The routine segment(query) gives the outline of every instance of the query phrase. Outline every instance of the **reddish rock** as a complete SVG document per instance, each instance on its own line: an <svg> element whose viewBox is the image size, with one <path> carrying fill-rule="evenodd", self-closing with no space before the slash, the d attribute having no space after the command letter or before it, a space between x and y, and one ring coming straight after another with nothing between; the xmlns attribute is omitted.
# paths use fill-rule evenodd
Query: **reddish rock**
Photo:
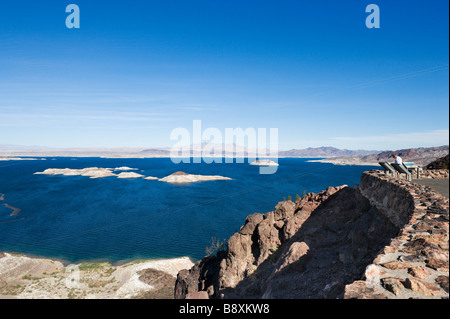
<svg viewBox="0 0 450 319"><path fill-rule="evenodd" d="M262 214L258 213L254 213L254 214L247 216L245 225L241 228L240 233L244 235L252 235L258 223L260 223L264 218Z"/></svg>
<svg viewBox="0 0 450 319"><path fill-rule="evenodd" d="M448 234L433 234L429 236L428 241L434 243L438 244L445 243L447 241L448 243Z"/></svg>
<svg viewBox="0 0 450 319"><path fill-rule="evenodd" d="M385 295L379 294L375 292L376 291L372 288L368 287L365 281L356 281L351 284L345 286L344 299L387 299L389 298Z"/></svg>
<svg viewBox="0 0 450 319"><path fill-rule="evenodd" d="M284 227L285 223L285 221L281 220L277 221L274 224L275 227L279 230L280 230Z"/></svg>
<svg viewBox="0 0 450 319"><path fill-rule="evenodd" d="M301 210L297 212L296 213L296 214L286 222L282 230L283 238L285 241L293 237L301 227L306 220L308 219L311 214L311 212L307 210Z"/></svg>
<svg viewBox="0 0 450 319"><path fill-rule="evenodd" d="M393 261L386 263L382 264L382 266L388 269L395 270L402 269L406 269L411 267L412 266L408 263L399 261Z"/></svg>
<svg viewBox="0 0 450 319"><path fill-rule="evenodd" d="M185 299L209 299L209 296L207 292L205 291L200 291L196 292L190 293L186 295Z"/></svg>
<svg viewBox="0 0 450 319"><path fill-rule="evenodd" d="M435 259L445 261L449 262L448 261L448 252L436 247L427 247L422 251L423 255L429 259Z"/></svg>
<svg viewBox="0 0 450 319"><path fill-rule="evenodd" d="M427 266L433 269L440 271L449 271L449 261L447 260L442 260L434 258L431 258L427 260Z"/></svg>
<svg viewBox="0 0 450 319"><path fill-rule="evenodd" d="M381 283L383 287L384 288L389 291L391 292L395 295L399 295L404 288L404 287L401 282L403 280L399 278L388 277L386 278L381 279Z"/></svg>
<svg viewBox="0 0 450 319"><path fill-rule="evenodd" d="M389 246L385 246L384 251L385 254L390 253L397 251L402 243L400 240L396 239L392 239Z"/></svg>
<svg viewBox="0 0 450 319"><path fill-rule="evenodd" d="M428 271L427 267L421 266L416 266L418 267L413 267L409 269L408 268L408 273L413 276L420 279L424 279L428 277L430 274L429 269Z"/></svg>
<svg viewBox="0 0 450 319"><path fill-rule="evenodd" d="M381 267L380 266L375 264L370 264L372 265L367 266L363 277L366 281L374 283L375 285L379 284L380 278L386 275L387 274L386 270Z"/></svg>
<svg viewBox="0 0 450 319"><path fill-rule="evenodd" d="M292 201L288 200L288 201L279 202L276 206L274 212L274 217L275 221L281 220L285 220L293 216L294 214L295 209L295 205Z"/></svg>
<svg viewBox="0 0 450 319"><path fill-rule="evenodd" d="M435 296L439 294L440 294L440 289L432 284L418 279L412 278L407 278L404 282L404 286L409 289L410 289L415 292L419 293L426 296Z"/></svg>
<svg viewBox="0 0 450 319"><path fill-rule="evenodd" d="M235 287L244 277L247 270L254 262L254 257L252 253L252 241L251 236L236 233L227 241L227 258L222 260L220 266L220 281L219 285L225 287Z"/></svg>
<svg viewBox="0 0 450 319"><path fill-rule="evenodd" d="M436 283L439 284L442 289L444 289L448 294L449 292L449 276L442 276L444 275L437 277L435 280Z"/></svg>
<svg viewBox="0 0 450 319"><path fill-rule="evenodd" d="M255 232L257 237L257 242L259 246L259 255L257 258L256 264L259 265L267 259L273 249L276 249L281 243L279 239L279 231L277 230L269 219L264 219L266 220L261 221L256 228Z"/></svg>
<svg viewBox="0 0 450 319"><path fill-rule="evenodd" d="M174 295L174 299L183 299L187 294L199 291L198 290L199 284L198 277L199 279L199 273L198 268L193 267L191 270L182 270L178 273L177 277L177 281L175 287Z"/></svg>

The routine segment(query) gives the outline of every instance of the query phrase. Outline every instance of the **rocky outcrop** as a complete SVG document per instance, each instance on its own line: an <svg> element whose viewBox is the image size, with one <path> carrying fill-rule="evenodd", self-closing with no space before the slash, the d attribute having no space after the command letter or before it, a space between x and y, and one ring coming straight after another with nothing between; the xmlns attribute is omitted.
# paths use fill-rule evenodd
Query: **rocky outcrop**
<svg viewBox="0 0 450 319"><path fill-rule="evenodd" d="M175 289L175 298L183 298L200 290L209 290L211 298L222 298L226 289L233 289L246 278L252 275L254 271L277 251L280 245L294 235L314 209L320 204L319 200L324 200L342 188L329 187L326 191L317 194L309 193L303 199L295 203L291 201L284 201L277 204L274 210L265 214L255 213L247 217L244 226L228 240L226 252L220 252L217 256L206 257L195 264L193 268L179 273Z"/></svg>
<svg viewBox="0 0 450 319"><path fill-rule="evenodd" d="M209 298L395 298L409 297L438 298L448 296L448 201L434 193L429 188L401 180L395 180L379 171L363 173L360 185L352 186L331 187L317 194L310 193L295 202L287 201L278 203L273 211L264 214L256 213L248 216L243 227L228 240L226 250L197 262L190 270L180 272L175 286L175 298L186 298L200 291L206 292Z"/></svg>
<svg viewBox="0 0 450 319"><path fill-rule="evenodd" d="M436 160L432 162L426 166L426 169L431 170L442 169L449 170L450 154L447 154L447 155Z"/></svg>
<svg viewBox="0 0 450 319"><path fill-rule="evenodd" d="M286 201L278 203L274 210L265 214L256 213L248 216L244 225L228 241L226 251L214 259L206 258L196 264L191 270L180 273L176 286L175 298L183 298L188 294L200 290L208 290L211 298L332 298L342 296L345 284L350 283L361 275L367 265L385 242L379 239L391 236L399 230L370 205L369 201L360 194L358 189L345 186L340 187L330 187L326 190L317 194L311 193L296 202ZM215 266L218 272L212 271Z"/></svg>

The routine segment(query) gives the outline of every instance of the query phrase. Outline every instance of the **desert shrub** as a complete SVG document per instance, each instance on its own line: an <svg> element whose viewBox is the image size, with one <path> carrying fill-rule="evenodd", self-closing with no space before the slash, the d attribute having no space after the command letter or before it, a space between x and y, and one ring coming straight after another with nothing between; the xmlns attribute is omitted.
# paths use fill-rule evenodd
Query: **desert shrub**
<svg viewBox="0 0 450 319"><path fill-rule="evenodd" d="M212 237L210 242L210 246L205 248L205 252L207 256L213 256L222 251L225 251L226 249L226 241L225 239L221 240L216 238L217 237Z"/></svg>

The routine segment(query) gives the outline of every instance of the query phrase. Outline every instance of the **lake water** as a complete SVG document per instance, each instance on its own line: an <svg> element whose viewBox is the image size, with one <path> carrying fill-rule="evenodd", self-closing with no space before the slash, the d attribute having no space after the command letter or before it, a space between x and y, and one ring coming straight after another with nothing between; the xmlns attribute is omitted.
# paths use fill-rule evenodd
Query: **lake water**
<svg viewBox="0 0 450 319"><path fill-rule="evenodd" d="M265 213L274 209L275 205L289 195L294 196L303 192L319 192L330 186L359 184L361 172L375 168L371 166L337 166L330 164L306 162L310 159L280 158L277 173L270 175L260 175L258 166L252 166L247 163L175 164L168 158L126 159L83 158L46 158L46 160L0 161L0 193L5 193L5 199L0 204L6 204L22 209L16 216L10 216L12 209L0 205L0 250L61 259L71 263L96 260L115 262L137 259L167 258L189 256L195 261L203 257L212 237L227 239L244 224L246 216L255 212ZM193 174L228 176L234 180L212 181L178 185L155 180L135 179L120 179L113 177L93 179L82 176L53 176L32 174L50 168L75 168L98 167L113 168L123 166L137 168L136 173L162 178L178 170Z"/></svg>

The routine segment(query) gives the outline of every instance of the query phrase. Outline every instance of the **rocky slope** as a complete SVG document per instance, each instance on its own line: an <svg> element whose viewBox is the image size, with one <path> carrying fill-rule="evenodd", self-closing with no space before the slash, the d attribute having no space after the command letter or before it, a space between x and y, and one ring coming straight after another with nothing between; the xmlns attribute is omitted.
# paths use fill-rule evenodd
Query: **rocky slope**
<svg viewBox="0 0 450 319"><path fill-rule="evenodd" d="M207 291L211 298L338 298L343 296L345 285L359 278L378 250L386 244L388 239L398 232L398 228L380 214L356 188L342 186L337 188L331 187L318 194L311 193L295 203L289 201L281 202L276 206L274 211L263 214L256 213L248 216L243 227L228 240L227 250L216 255L197 262L193 268L181 271L178 275L175 291L175 298L184 298L187 294L202 290Z"/></svg>
<svg viewBox="0 0 450 319"><path fill-rule="evenodd" d="M380 173L381 178L363 175L362 181L365 185L331 187L317 194L310 193L296 202L286 201L278 203L274 210L265 214L255 213L248 216L243 227L228 240L226 250L200 260L190 270L183 270L178 273L175 289L175 298L278 298L286 299L376 297L388 298L398 296L387 290L377 295L365 287L366 282L361 280L367 273L367 266L372 264L382 250L386 250L407 222L414 209L416 201L408 188L384 180L390 178ZM434 196L424 187L411 189L422 197L421 205L433 207L432 214L437 212L430 200L447 205L439 214L442 229L430 229L434 240L439 240L439 250L434 250L428 258L416 257L417 260L430 261L431 256L440 263L447 261L447 272L437 269L430 279L439 278L448 282L448 199L444 200ZM424 297L411 287L432 285L435 292L430 296L448 297L448 289L433 286L434 282L418 283L418 278L401 274L395 276L397 282L406 281L403 287L409 287L407 296L417 298ZM411 265L416 274L424 269L433 272L429 264ZM393 247L389 259L401 256ZM405 251L414 244L405 239ZM391 279L387 275L382 284L387 287ZM422 215L422 219L435 218L434 215Z"/></svg>

